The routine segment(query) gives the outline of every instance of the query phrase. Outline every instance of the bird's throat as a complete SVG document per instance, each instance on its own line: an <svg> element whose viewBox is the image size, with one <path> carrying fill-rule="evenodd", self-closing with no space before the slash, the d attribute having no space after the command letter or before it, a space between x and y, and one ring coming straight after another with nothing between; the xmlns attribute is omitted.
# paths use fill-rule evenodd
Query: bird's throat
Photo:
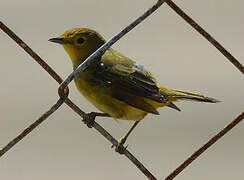
<svg viewBox="0 0 244 180"><path fill-rule="evenodd" d="M70 57L71 60L73 65L73 70L74 70L88 57L84 55L86 54L85 53L81 53L83 52L73 48L71 48L67 46L64 46L65 51L67 52Z"/></svg>

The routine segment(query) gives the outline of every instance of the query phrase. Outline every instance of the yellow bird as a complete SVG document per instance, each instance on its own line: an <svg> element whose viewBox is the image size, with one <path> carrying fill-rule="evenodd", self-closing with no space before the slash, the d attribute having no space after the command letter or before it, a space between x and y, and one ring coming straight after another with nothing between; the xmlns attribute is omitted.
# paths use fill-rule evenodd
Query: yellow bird
<svg viewBox="0 0 244 180"><path fill-rule="evenodd" d="M181 110L172 102L180 100L189 100L214 103L218 102L218 100L194 93L168 88L158 83L151 73L146 70L143 66L138 64L134 61L111 48L109 49L83 72L82 72L76 77L74 79L76 86L83 96L89 100L93 105L103 112L108 114L115 119L120 119L137 121L137 123L145 117L148 113L159 114L157 108L165 106L168 106L179 111ZM64 48L70 57L73 65L73 71L88 57L106 42L104 38L95 31L87 28L74 28L74 29L67 31L59 37L50 39L49 41L61 44Z"/></svg>

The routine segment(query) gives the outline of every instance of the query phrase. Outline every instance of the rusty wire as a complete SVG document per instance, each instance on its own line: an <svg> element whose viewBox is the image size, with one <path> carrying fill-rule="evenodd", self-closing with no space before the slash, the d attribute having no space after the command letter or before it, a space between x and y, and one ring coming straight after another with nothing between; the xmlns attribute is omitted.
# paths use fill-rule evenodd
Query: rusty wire
<svg viewBox="0 0 244 180"><path fill-rule="evenodd" d="M242 64L232 55L217 41L207 32L190 17L182 10L171 0L167 0L166 3L180 16L198 32L214 46L235 66L243 75L244 73L244 68ZM239 123L244 119L244 112L241 113L241 114L218 133L208 141L201 147L196 151L179 166L164 179L169 180L170 180L174 178L190 164L204 152L211 146L228 132L235 126Z"/></svg>
<svg viewBox="0 0 244 180"><path fill-rule="evenodd" d="M221 52L243 75L244 73L244 68L242 64L232 55L217 41L207 32L199 25L190 17L182 10L171 0L167 0L166 3L180 16L189 24L205 38Z"/></svg>
<svg viewBox="0 0 244 180"><path fill-rule="evenodd" d="M202 146L196 151L186 160L179 166L169 175L164 179L166 180L171 180L175 177L182 171L197 158L204 152L212 145L222 137L239 123L244 119L244 112L243 112L239 115L230 123L214 136L209 140Z"/></svg>
<svg viewBox="0 0 244 180"><path fill-rule="evenodd" d="M41 124L44 120L59 108L64 102L79 115L82 117L84 122L87 123L87 119L86 118L90 115L84 112L77 106L68 98L68 85L70 81L74 78L74 76L83 70L91 63L93 58L102 54L113 44L123 36L151 14L159 7L164 3L164 0L158 0L153 7L146 12L135 21L115 36L103 46L99 49L93 54L81 65L73 72L68 76L64 82L56 72L43 60L25 43L6 26L0 21L0 28L6 33L20 46L54 78L60 84L59 91L60 99L47 111L44 114L28 127L19 135L7 144L4 148L0 150L0 157L4 154L11 148L28 134L36 127ZM219 43L208 33L202 28L191 18L186 14L174 3L170 0L166 0L166 2L172 9L192 26L196 30L202 35L222 53L230 62L244 74L244 68L240 62L233 56ZM244 111L239 116L230 123L222 130L213 137L208 141L177 168L168 176L167 175L166 180L174 179L177 175L212 145L222 137L228 132L235 126L244 119ZM128 158L150 179L156 179L128 150L124 148L123 154ZM118 141L115 139L101 126L98 123L94 122L93 127L114 145L118 145ZM110 117L106 114L102 113L92 113L96 116Z"/></svg>
<svg viewBox="0 0 244 180"><path fill-rule="evenodd" d="M58 90L60 98L52 107L33 123L29 126L21 133L15 138L6 145L0 152L0 157L27 135L39 125L48 117L53 113L65 102L86 121L90 118L86 114L67 98L68 96L68 88L67 86L74 76L72 75L68 77L72 77L68 83L60 83L63 81L54 70L50 67L25 43L6 26L0 21L0 28L12 38L19 45L41 65L57 82L61 84ZM160 7L164 2L164 0L158 0L154 5L128 26L120 32L99 49L90 57L83 63L79 67L80 69L85 68L90 64L95 57L100 55L104 53L108 48L145 19ZM123 147L123 152L119 152L123 154L135 164L137 168L141 170L144 174L146 176L150 179L156 179L144 166L141 162L134 157L127 149ZM108 140L114 145L117 146L119 142L115 139L101 126L95 122L91 125L97 130ZM95 116L108 116L107 114L99 113L95 113Z"/></svg>
<svg viewBox="0 0 244 180"><path fill-rule="evenodd" d="M12 31L2 22L0 20L0 28L10 37L22 48L41 66L59 83L63 82L62 81L62 80L58 74L43 60L42 61L41 57L37 54L24 42ZM61 106L65 99L64 98L62 99L60 98L51 108L42 115L33 123L29 126L15 138L12 140L5 146L0 150L0 157L2 156L16 144L28 134L35 128L40 124L55 111ZM68 87L67 89L67 96L68 94ZM68 100L67 98L66 102Z"/></svg>

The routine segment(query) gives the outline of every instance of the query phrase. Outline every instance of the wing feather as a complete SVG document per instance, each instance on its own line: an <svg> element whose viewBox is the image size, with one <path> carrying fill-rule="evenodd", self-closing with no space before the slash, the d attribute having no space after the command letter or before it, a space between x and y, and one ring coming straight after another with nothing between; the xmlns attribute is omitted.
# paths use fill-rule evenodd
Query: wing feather
<svg viewBox="0 0 244 180"><path fill-rule="evenodd" d="M101 62L98 66L94 72L94 76L101 81L106 84L107 88L111 90L110 91L113 97L130 105L143 110L154 114L158 114L157 110L145 101L142 99L147 98L159 102L165 102L167 101L161 94L157 85L157 83L153 76L140 65L138 65L133 61L119 53L111 49L109 49L102 57Z"/></svg>

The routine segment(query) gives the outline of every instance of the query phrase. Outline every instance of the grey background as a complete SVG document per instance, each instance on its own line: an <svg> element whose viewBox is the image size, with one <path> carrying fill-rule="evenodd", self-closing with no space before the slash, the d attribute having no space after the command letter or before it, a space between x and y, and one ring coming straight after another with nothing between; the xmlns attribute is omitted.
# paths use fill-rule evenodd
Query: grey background
<svg viewBox="0 0 244 180"><path fill-rule="evenodd" d="M178 112L165 107L160 109L160 116L148 115L135 131L128 141L129 149L159 180L164 178L199 147L239 114L243 109L244 88L243 77L240 72L233 67L224 56L220 53L165 4L159 10L112 47L147 67L161 83L170 87L197 92L220 99L222 103L210 104L187 102L177 103L183 112ZM80 118L64 104L60 109L35 130L0 159L0 177L7 180L56 179L145 179L144 175L126 158L117 154L110 148L111 144L102 137L93 129L89 129L80 122ZM154 1L144 0L130 0L116 1L112 0L98 1L92 0L74 1L54 0L50 1L32 0L12 1L0 0L0 19L13 30L43 58L51 66L64 78L72 71L70 60L63 48L47 41L50 38L55 37L74 27L87 27L95 29L108 39L114 35L152 5ZM2 32L0 32L0 48L1 52L0 71L0 79L1 85L0 92L0 147L4 146L9 140L13 138L57 101L57 84L37 63ZM198 22L243 63L244 24L243 1L237 1L233 2L225 0L205 1L184 0L175 2ZM188 180L193 179L203 180L208 179L241 179L243 175L244 149L243 138L244 134L242 122L180 174L176 179ZM111 119L98 118L98 122L117 138L123 136L133 122L121 121L117 122ZM72 82L70 86L70 98L85 111L92 111L96 109L80 95Z"/></svg>

